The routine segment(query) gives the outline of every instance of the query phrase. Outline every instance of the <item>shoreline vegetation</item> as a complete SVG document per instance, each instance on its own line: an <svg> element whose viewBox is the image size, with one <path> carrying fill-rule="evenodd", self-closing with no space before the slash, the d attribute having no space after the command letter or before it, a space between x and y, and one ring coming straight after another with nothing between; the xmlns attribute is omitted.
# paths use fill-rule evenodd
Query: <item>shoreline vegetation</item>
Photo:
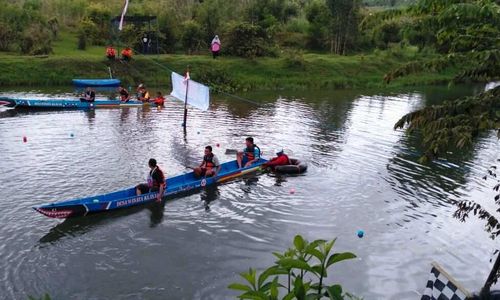
<svg viewBox="0 0 500 300"><path fill-rule="evenodd" d="M347 56L289 51L285 51L278 57L261 57L252 59L235 57L221 57L215 60L208 54L192 55L172 54L150 55L136 55L131 62L109 61L104 57L104 47L96 47L90 51L73 50L75 51L59 50L56 43L54 54L41 56L25 56L10 54L0 54L0 86L50 86L69 85L72 78L109 78L108 67L111 67L114 77L120 79L127 85L134 85L140 82L156 86L169 84L170 68L182 75L189 64L192 79L208 84L214 91L233 92L241 92L261 90L338 88L336 89L359 88L376 88L439 84L446 84L453 79L454 71L452 67L437 72L425 71L397 79L388 84L384 80L384 75L392 70L424 56L428 58L429 54L419 53L416 48L406 48L396 47L367 54L359 54Z"/></svg>

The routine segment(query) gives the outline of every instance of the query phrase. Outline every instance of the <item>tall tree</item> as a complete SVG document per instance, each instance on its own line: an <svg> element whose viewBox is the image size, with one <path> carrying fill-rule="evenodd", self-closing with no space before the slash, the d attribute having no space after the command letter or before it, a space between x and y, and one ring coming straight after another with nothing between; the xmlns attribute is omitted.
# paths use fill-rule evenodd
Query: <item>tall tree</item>
<svg viewBox="0 0 500 300"><path fill-rule="evenodd" d="M327 0L326 2L332 17L330 25L330 52L337 54L345 55L350 42L354 40L357 34L357 30L359 22L360 0Z"/></svg>

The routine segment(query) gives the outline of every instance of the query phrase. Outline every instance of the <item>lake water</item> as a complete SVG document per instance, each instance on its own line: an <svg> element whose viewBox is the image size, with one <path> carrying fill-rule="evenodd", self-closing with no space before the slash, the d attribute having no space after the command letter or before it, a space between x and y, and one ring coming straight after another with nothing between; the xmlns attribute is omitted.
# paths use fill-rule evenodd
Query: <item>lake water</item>
<svg viewBox="0 0 500 300"><path fill-rule="evenodd" d="M449 154L448 160L440 160L430 165L419 165L420 148L418 139L392 129L400 116L417 108L481 91L481 86L411 88L397 91L325 91L256 93L245 96L259 101L259 106L238 100L215 98L208 112L190 109L186 136L182 129L182 104L168 102L164 110L135 108L88 111L19 112L0 108L0 169L3 177L0 196L0 299L23 299L48 293L55 299L230 299L237 295L226 286L239 279L238 273L253 267L262 269L273 262L272 252L287 249L296 233L309 239L338 237L336 251L353 251L360 258L335 265L328 280L343 284L344 289L367 299L417 299L425 286L432 261L436 261L472 292L479 290L487 276L494 244L483 229L484 224L474 219L462 224L452 217L457 199L475 200L494 209L492 183L481 179L487 168L499 158L499 144L494 134L482 137L470 151ZM234 158L224 154L225 149L242 148L245 136L253 136L266 155L271 155L274 148L282 147L310 165L306 175L282 177L263 175L238 180L183 197L168 200L165 205L151 205L65 221L47 218L31 210L33 205L109 192L142 182L148 170L146 161L154 156L169 176L188 171L185 167L199 163L205 145L221 145L214 151L223 162ZM65 89L4 89L1 95L42 96L67 93ZM355 235L360 228L366 232L361 240Z"/></svg>

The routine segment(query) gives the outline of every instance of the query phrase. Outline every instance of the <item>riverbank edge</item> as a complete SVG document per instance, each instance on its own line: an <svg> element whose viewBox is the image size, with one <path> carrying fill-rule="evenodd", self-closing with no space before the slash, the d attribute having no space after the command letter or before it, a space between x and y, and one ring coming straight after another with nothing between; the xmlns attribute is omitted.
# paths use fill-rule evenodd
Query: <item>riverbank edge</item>
<svg viewBox="0 0 500 300"><path fill-rule="evenodd" d="M225 57L215 60L205 55L166 55L136 56L131 62L109 61L102 57L85 55L85 51L81 56L55 56L33 57L6 55L0 56L0 86L57 86L71 84L72 78L109 78L109 66L115 78L120 78L125 85L134 85L140 82L155 86L170 85L170 69L182 74L189 65L191 78L208 85L215 90L227 92L241 92L261 90L274 90L287 89L292 90L332 88L337 89L360 88L379 88L450 83L455 73L451 67L438 73L425 72L412 75L396 80L387 85L383 80L384 74L411 61L423 59L418 53L396 53L389 51L381 51L366 55L338 56L323 54L305 54L298 56L284 55L278 58L265 58L249 59Z"/></svg>

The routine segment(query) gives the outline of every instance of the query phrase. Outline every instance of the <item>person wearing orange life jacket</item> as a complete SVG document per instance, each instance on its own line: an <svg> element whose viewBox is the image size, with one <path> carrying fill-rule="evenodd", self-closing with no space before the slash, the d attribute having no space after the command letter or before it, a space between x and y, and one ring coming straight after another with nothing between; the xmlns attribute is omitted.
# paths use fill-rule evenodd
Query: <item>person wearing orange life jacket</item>
<svg viewBox="0 0 500 300"><path fill-rule="evenodd" d="M121 53L122 57L122 60L127 61L131 60L132 58L132 49L129 47L127 47L123 49Z"/></svg>
<svg viewBox="0 0 500 300"><path fill-rule="evenodd" d="M290 165L291 163L289 157L285 154L283 149L281 148L275 151L277 156L273 158L264 164L263 163L263 168L270 168L274 170L275 167L277 166L286 165Z"/></svg>
<svg viewBox="0 0 500 300"><path fill-rule="evenodd" d="M260 159L261 153L261 151L259 147L255 144L254 145L254 141L252 137L247 137L245 141L246 145L246 147L243 151L239 151L236 158L237 162L239 168L252 166L251 165L255 162L256 162Z"/></svg>
<svg viewBox="0 0 500 300"><path fill-rule="evenodd" d="M145 86L143 85L145 84L140 84L137 90L137 99L142 102L149 102L150 98L149 92L147 91Z"/></svg>
<svg viewBox="0 0 500 300"><path fill-rule="evenodd" d="M109 45L106 50L106 57L110 60L114 60L116 57L116 51L112 45Z"/></svg>
<svg viewBox="0 0 500 300"><path fill-rule="evenodd" d="M205 149L203 160L199 167L193 169L195 177L199 178L205 176L203 177L208 177L217 176L221 168L221 166L217 157L213 154L213 150L211 146L206 146Z"/></svg>
<svg viewBox="0 0 500 300"><path fill-rule="evenodd" d="M164 97L160 91L157 92L157 96L154 100L154 103L158 106L163 107L164 105L165 99Z"/></svg>

